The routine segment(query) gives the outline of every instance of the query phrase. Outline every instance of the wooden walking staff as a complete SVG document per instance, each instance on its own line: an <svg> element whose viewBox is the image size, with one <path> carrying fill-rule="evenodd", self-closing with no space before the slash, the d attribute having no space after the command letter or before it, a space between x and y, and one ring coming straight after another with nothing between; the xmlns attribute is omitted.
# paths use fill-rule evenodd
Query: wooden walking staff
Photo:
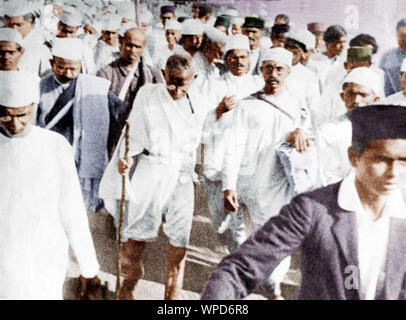
<svg viewBox="0 0 406 320"><path fill-rule="evenodd" d="M122 232L124 216L125 205L126 183L126 177L124 174L122 177L122 190L120 206L120 213L118 231L117 249L116 270L116 289L115 296L117 300L118 298L120 287L121 265L121 251L122 243L121 245ZM128 159L129 145L129 121L127 120L125 124L125 150L124 159Z"/></svg>

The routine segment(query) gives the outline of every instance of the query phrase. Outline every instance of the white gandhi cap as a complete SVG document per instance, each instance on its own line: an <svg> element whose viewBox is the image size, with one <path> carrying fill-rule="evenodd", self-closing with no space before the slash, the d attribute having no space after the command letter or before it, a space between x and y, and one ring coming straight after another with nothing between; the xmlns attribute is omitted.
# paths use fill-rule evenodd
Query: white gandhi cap
<svg viewBox="0 0 406 320"><path fill-rule="evenodd" d="M197 20L193 19L186 19L182 24L182 35L199 35L204 33L204 30L201 22Z"/></svg>
<svg viewBox="0 0 406 320"><path fill-rule="evenodd" d="M59 21L68 26L75 27L80 27L82 23L82 17L80 12L76 10L71 10L73 11L64 11L62 15L60 16Z"/></svg>
<svg viewBox="0 0 406 320"><path fill-rule="evenodd" d="M243 25L244 21L244 18L242 17L234 17L231 19L231 23L232 25L234 24L239 25Z"/></svg>
<svg viewBox="0 0 406 320"><path fill-rule="evenodd" d="M29 105L33 103L37 104L39 101L39 78L33 74L29 72L25 71L0 71L0 105L6 107L11 108L15 108L24 107Z"/></svg>
<svg viewBox="0 0 406 320"><path fill-rule="evenodd" d="M297 29L295 30L290 30L286 36L288 38L290 38L299 42L305 45L307 50L311 50L315 48L316 40L315 36L310 32L307 30L301 29Z"/></svg>
<svg viewBox="0 0 406 320"><path fill-rule="evenodd" d="M142 10L141 9L140 18L140 22L143 23L147 24L147 25L153 20L153 16L151 12L146 9Z"/></svg>
<svg viewBox="0 0 406 320"><path fill-rule="evenodd" d="M137 29L139 28L137 24L135 22L131 21L125 23L119 30L118 34L122 37L124 37L126 32L131 29L137 28Z"/></svg>
<svg viewBox="0 0 406 320"><path fill-rule="evenodd" d="M22 37L20 33L12 29L8 28L0 28L0 42L13 42L20 46L20 47L24 47L23 42L24 44Z"/></svg>
<svg viewBox="0 0 406 320"><path fill-rule="evenodd" d="M116 2L117 10L117 14L126 19L135 21L135 6L133 2L131 1L123 1L121 2Z"/></svg>
<svg viewBox="0 0 406 320"><path fill-rule="evenodd" d="M205 29L205 33L206 35L211 41L216 42L220 42L225 43L227 40L227 35L218 29L213 27L208 27Z"/></svg>
<svg viewBox="0 0 406 320"><path fill-rule="evenodd" d="M34 11L35 9L32 2L31 2L27 0L12 0L14 1L9 1L4 4L4 14L8 16L9 17L18 17L23 16Z"/></svg>
<svg viewBox="0 0 406 320"><path fill-rule="evenodd" d="M225 45L224 52L226 53L230 50L238 49L250 51L249 40L247 36L241 34L237 34L235 35L229 36L227 41Z"/></svg>
<svg viewBox="0 0 406 320"><path fill-rule="evenodd" d="M116 14L110 14L105 16L100 20L102 25L100 29L110 31L114 30L118 30L122 27L121 26L122 17Z"/></svg>
<svg viewBox="0 0 406 320"><path fill-rule="evenodd" d="M380 78L377 72L373 71L367 67L358 67L352 70L348 74L343 81L343 85L346 83L354 83L370 89L375 93L375 95L379 96L381 91L380 84L381 83Z"/></svg>
<svg viewBox="0 0 406 320"><path fill-rule="evenodd" d="M69 60L76 61L82 60L83 52L83 43L81 39L77 38L56 38L52 50L52 54L54 57L58 57Z"/></svg>
<svg viewBox="0 0 406 320"><path fill-rule="evenodd" d="M262 66L263 62L266 61L273 61L284 64L290 67L292 66L292 64L293 54L289 51L283 48L277 47L278 48L273 48L264 50L260 57L260 66Z"/></svg>
<svg viewBox="0 0 406 320"><path fill-rule="evenodd" d="M182 26L181 23L180 23L174 19L169 19L171 20L167 20L165 24L165 30L182 30Z"/></svg>

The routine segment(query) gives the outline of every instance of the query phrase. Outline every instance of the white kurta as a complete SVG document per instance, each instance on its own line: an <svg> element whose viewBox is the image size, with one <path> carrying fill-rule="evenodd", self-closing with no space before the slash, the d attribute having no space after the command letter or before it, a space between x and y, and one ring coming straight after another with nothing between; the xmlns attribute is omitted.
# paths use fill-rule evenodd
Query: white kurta
<svg viewBox="0 0 406 320"><path fill-rule="evenodd" d="M94 56L96 68L96 70L99 70L110 63L118 58L120 54L118 44L115 46L110 46L108 45L103 41L99 39L95 47L94 48Z"/></svg>
<svg viewBox="0 0 406 320"><path fill-rule="evenodd" d="M231 113L224 113L220 119L213 121L213 118L209 118L205 125L204 132L205 155L204 158L204 172L206 177L212 180L221 180L220 176L223 166L223 160L227 138L226 137L226 128L231 124L228 122L232 121L232 117ZM237 101L245 98L263 88L265 84L262 75L257 75L253 76L248 74L239 77L235 76L229 71L222 76L221 80L230 84L228 87L234 87L239 88L235 94ZM231 91L226 95L233 95Z"/></svg>
<svg viewBox="0 0 406 320"><path fill-rule="evenodd" d="M22 137L10 139L0 134L0 194L0 213L1 217L0 252L0 299L62 299L62 289L67 269L69 244L72 247L83 276L92 277L98 273L99 268L90 232L85 208L74 162L72 148L62 135L33 126L28 128L27 134Z"/></svg>
<svg viewBox="0 0 406 320"><path fill-rule="evenodd" d="M152 59L154 64L154 67L158 70L164 70L166 65L167 59L172 55L176 53L184 53L185 51L182 46L181 46L177 44L175 45L173 50L169 49L167 44L165 42L165 45L161 45L156 51Z"/></svg>
<svg viewBox="0 0 406 320"><path fill-rule="evenodd" d="M295 121L267 103L256 99L242 100L237 108L233 110L233 119L229 134L231 138L224 157L223 182L223 190L238 190L243 193L255 203L256 212L250 212L255 230L270 218L278 214L281 207L290 201L290 194L287 180L282 169L275 150L287 137L297 127ZM283 106L292 101L294 97L286 95L276 97L270 96L276 104Z"/></svg>
<svg viewBox="0 0 406 320"><path fill-rule="evenodd" d="M250 65L249 74L254 74L258 63L260 58L261 51L260 46L259 48L252 50L250 50Z"/></svg>
<svg viewBox="0 0 406 320"><path fill-rule="evenodd" d="M316 118L319 111L320 105L320 93L318 85L318 81L315 73L310 70L304 66L300 63L292 67L291 72L287 80L288 86L290 86L292 91L299 95L304 102L311 115L313 128L315 128L316 125L314 121Z"/></svg>
<svg viewBox="0 0 406 320"><path fill-rule="evenodd" d="M308 62L306 67L315 73L318 79L320 92L322 94L327 84L326 82L329 71L337 66L343 65L343 63L345 60L345 56L342 54L338 56L332 58L328 58L327 56L322 53L316 53L311 55Z"/></svg>
<svg viewBox="0 0 406 320"><path fill-rule="evenodd" d="M403 106L406 106L406 97L402 91L399 92L394 94L387 97L383 100L378 103L386 104L397 105Z"/></svg>
<svg viewBox="0 0 406 320"><path fill-rule="evenodd" d="M316 145L318 157L318 174L317 185L314 187L320 187L335 183L343 179L348 175L352 168L348 158L348 149L351 145L352 131L352 126L347 114L340 116L337 121L323 124L316 132Z"/></svg>
<svg viewBox="0 0 406 320"><path fill-rule="evenodd" d="M134 156L142 153L144 149L149 151L149 156L140 155L134 174L130 180L127 175L127 191L126 196L130 203L128 222L129 227L144 216L145 212L153 210L157 216L161 214L179 179L197 179L194 169L196 162L196 150L202 139L203 127L206 121L215 121L215 110L221 100L225 96L235 95L243 84L239 86L231 82L217 80L209 81L199 75L188 90L188 94L194 113L192 118L185 118L178 105L170 96L164 84L146 84L140 89L135 100L133 109L129 117L130 127L130 149L129 156ZM117 170L118 159L123 157L124 153L123 135L107 168L100 184L99 195L105 202L106 208L113 216L117 217L116 203L121 197L121 178Z"/></svg>
<svg viewBox="0 0 406 320"><path fill-rule="evenodd" d="M44 39L41 31L39 27L37 27L32 29L32 30L23 41L24 41L24 47L25 51L19 63L19 69L27 71L32 73L41 77L45 75L46 73L51 71L51 66L49 60L52 58L50 50L44 44Z"/></svg>
<svg viewBox="0 0 406 320"><path fill-rule="evenodd" d="M344 64L341 64L331 68L326 77L325 86L326 87L334 87L339 89L337 90L341 90L341 87L344 80L348 73L344 66ZM369 69L377 74L379 78L379 86L380 90L376 94L381 97L384 97L384 71L380 68L373 64L369 67Z"/></svg>

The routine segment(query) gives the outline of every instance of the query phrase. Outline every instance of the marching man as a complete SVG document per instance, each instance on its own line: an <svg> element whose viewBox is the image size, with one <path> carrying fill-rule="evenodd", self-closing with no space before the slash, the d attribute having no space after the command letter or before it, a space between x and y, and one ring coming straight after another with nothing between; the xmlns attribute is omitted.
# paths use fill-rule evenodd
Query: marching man
<svg viewBox="0 0 406 320"><path fill-rule="evenodd" d="M39 99L39 81L24 71L0 71L0 78L0 161L0 214L1 220L0 247L0 299L62 299L62 289L67 270L69 245L73 250L88 289L99 283L97 276L99 267L89 228L86 211L76 170L72 148L62 135L31 125Z"/></svg>

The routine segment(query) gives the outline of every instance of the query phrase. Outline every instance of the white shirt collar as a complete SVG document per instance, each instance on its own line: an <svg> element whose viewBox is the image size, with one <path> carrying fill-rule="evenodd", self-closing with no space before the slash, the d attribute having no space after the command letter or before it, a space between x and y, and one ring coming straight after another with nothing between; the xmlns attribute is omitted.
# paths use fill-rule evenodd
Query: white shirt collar
<svg viewBox="0 0 406 320"><path fill-rule="evenodd" d="M363 207L356 188L355 183L355 173L353 169L350 174L343 180L340 186L338 196L338 204L342 209L353 212L363 212ZM400 189L395 189L392 193L388 198L383 214L387 215L388 217L392 217L397 218L406 219L406 205L403 199Z"/></svg>

